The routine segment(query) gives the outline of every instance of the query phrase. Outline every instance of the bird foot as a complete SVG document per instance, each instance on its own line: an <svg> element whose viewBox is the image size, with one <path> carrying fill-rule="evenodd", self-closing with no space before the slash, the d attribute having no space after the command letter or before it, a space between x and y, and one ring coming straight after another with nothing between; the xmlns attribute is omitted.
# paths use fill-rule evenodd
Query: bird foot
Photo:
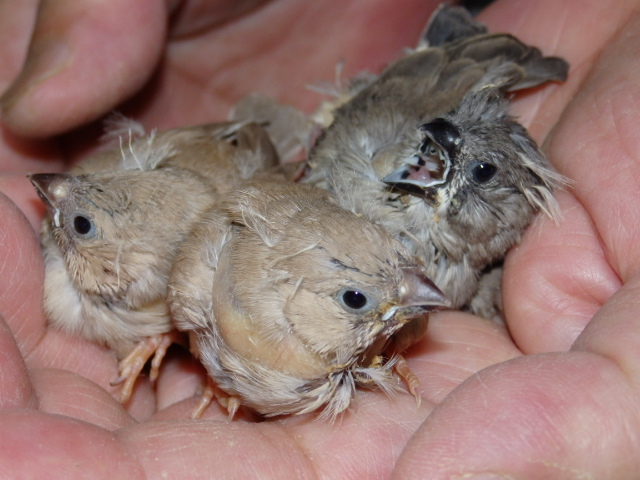
<svg viewBox="0 0 640 480"><path fill-rule="evenodd" d="M198 404L191 414L192 419L199 419L211 402L214 396L220 405L228 410L228 419L231 421L234 417L241 404L239 399L226 393L218 388L210 377L208 377L208 381Z"/></svg>
<svg viewBox="0 0 640 480"><path fill-rule="evenodd" d="M110 383L113 386L123 383L120 394L120 402L125 403L129 400L136 380L139 376L147 361L153 356L149 377L152 382L156 380L158 376L160 366L166 354L168 347L179 340L179 334L175 330L167 333L155 335L142 339L129 354L127 357L120 361L119 366L119 377Z"/></svg>
<svg viewBox="0 0 640 480"><path fill-rule="evenodd" d="M405 382L409 391L414 397L418 408L421 406L421 400L420 383L417 377L410 368L407 361L402 355L398 355L398 358L394 366L396 372Z"/></svg>

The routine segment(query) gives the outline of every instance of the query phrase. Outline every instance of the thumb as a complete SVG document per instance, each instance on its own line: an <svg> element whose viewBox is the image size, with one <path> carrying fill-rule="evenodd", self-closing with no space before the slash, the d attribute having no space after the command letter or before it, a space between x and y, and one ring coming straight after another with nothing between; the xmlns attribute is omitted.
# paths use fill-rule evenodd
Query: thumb
<svg viewBox="0 0 640 480"><path fill-rule="evenodd" d="M52 136L98 118L139 89L150 76L159 60L163 48L168 14L165 3L154 0L112 0L108 2L97 2L89 0L43 0L39 8L27 58L19 75L0 100L3 122L16 133L28 136Z"/></svg>

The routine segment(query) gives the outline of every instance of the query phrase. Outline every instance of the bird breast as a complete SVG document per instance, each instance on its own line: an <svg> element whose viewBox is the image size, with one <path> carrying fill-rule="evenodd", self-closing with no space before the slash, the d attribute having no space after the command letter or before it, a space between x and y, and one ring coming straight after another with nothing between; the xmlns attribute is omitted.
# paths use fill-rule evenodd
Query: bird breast
<svg viewBox="0 0 640 480"><path fill-rule="evenodd" d="M289 324L279 305L270 306L262 303L253 305L245 298L239 298L233 287L233 276L227 272L234 267L230 265L232 256L222 250L213 286L214 298L213 310L217 332L228 348L237 355L272 370L303 379L317 378L328 373L326 360L306 347L299 337L294 334L274 334L272 330L276 325L285 325ZM281 317L278 321L274 322L272 318L267 319L261 318L266 310ZM268 324L272 329L264 327Z"/></svg>

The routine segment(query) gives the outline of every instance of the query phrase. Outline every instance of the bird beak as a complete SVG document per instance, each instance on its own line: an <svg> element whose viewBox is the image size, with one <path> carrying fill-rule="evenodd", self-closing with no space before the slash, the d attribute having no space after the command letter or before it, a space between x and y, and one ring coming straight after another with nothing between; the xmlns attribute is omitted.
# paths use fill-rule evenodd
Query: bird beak
<svg viewBox="0 0 640 480"><path fill-rule="evenodd" d="M75 178L72 174L33 174L27 176L35 188L39 196L45 205L51 216L53 217L55 226L60 228L60 210L59 206L61 202L68 197L70 181Z"/></svg>
<svg viewBox="0 0 640 480"><path fill-rule="evenodd" d="M420 154L415 156L405 159L402 166L383 178L382 181L388 185L393 189L402 191L411 194L423 197L431 204L435 204L437 193L437 187L446 182L446 178L450 167L450 163L448 159L442 159L441 163L435 164L430 158L428 163Z"/></svg>
<svg viewBox="0 0 640 480"><path fill-rule="evenodd" d="M402 166L383 178L383 182L392 188L423 197L430 203L435 204L437 193L437 187L445 183L448 178L453 158L457 152L461 141L461 134L456 126L441 118L437 118L432 121L421 126L420 130L426 135L414 156L404 159Z"/></svg>
<svg viewBox="0 0 640 480"><path fill-rule="evenodd" d="M390 308L384 315L383 320L387 320L397 314L401 314L406 321L429 312L452 306L450 301L438 287L425 275L421 269L412 267L403 269L403 280L399 286L400 302L395 306Z"/></svg>

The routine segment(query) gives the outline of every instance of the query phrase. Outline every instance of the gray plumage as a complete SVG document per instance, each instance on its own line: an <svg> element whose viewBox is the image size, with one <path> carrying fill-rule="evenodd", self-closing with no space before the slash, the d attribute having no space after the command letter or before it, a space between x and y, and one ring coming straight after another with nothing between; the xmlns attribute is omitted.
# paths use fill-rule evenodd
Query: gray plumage
<svg viewBox="0 0 640 480"><path fill-rule="evenodd" d="M332 112L330 123L310 153L305 181L334 191L344 204L373 218L402 240L411 252L423 260L429 275L450 299L455 308L466 307L483 316L494 317L498 314L499 283L493 273L487 279L495 286L479 288L483 275L502 260L508 249L517 242L537 211L541 210L553 218L557 217L557 209L551 190L563 182L525 129L508 115L505 94L551 81L563 81L567 74L567 63L559 58L542 56L540 51L507 34L490 34L463 9L444 5L434 14L417 48L385 69L380 75L358 80L348 91L348 102L341 101ZM480 290L486 298L473 299Z"/></svg>

